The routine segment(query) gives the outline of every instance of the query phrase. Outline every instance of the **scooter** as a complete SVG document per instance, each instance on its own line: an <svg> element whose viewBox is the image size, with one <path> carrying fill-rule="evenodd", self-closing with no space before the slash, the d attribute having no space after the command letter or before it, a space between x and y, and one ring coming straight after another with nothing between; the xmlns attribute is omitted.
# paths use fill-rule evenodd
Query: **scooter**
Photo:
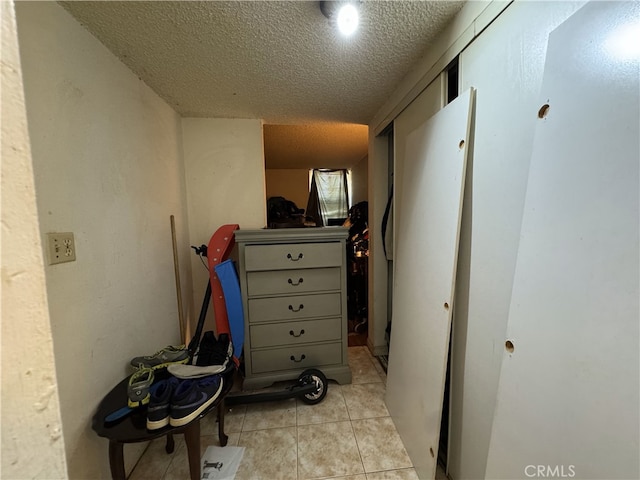
<svg viewBox="0 0 640 480"><path fill-rule="evenodd" d="M234 365L239 368L244 336L244 319L239 281L233 261L227 258L234 244L233 230L237 229L238 225L226 225L219 228L212 237L208 246L192 247L201 259L206 258L210 275L203 301L195 334L188 347L192 358L199 343L209 304L212 299L212 285L214 290L221 289L222 296L214 293L213 300L218 334L229 332L234 349ZM281 390L252 393L239 393L231 392L224 398L227 405L249 404L294 398L298 398L305 403L312 405L321 402L326 396L328 389L328 380L321 370L313 368L302 372L293 385ZM216 252L212 259L208 256L209 250Z"/></svg>

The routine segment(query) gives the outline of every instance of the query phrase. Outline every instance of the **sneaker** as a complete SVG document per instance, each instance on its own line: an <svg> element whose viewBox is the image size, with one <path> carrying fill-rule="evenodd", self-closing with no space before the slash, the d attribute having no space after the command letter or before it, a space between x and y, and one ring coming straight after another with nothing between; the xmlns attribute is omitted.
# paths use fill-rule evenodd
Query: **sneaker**
<svg viewBox="0 0 640 480"><path fill-rule="evenodd" d="M169 424L170 408L170 403L172 395L174 391L180 383L178 379L172 377L166 380L162 380L152 386L147 415L147 420L146 425L148 430L157 430Z"/></svg>
<svg viewBox="0 0 640 480"><path fill-rule="evenodd" d="M204 335L199 347L198 351L194 359L194 364L198 366L221 366L226 368L227 364L233 353L233 346L227 333L221 333L216 341L216 339L212 331L207 331Z"/></svg>
<svg viewBox="0 0 640 480"><path fill-rule="evenodd" d="M189 353L187 349L183 344L179 346L168 346L162 349L150 356L146 356L136 357L131 360L131 365L137 368L141 366L145 368L159 369L166 367L171 364L183 364L189 362Z"/></svg>
<svg viewBox="0 0 640 480"><path fill-rule="evenodd" d="M129 379L127 390L128 398L128 406L131 408L135 408L149 403L150 397L150 388L154 380L154 374L152 368L141 368L135 372Z"/></svg>
<svg viewBox="0 0 640 480"><path fill-rule="evenodd" d="M175 391L170 406L170 417L169 421L172 426L177 427L182 426L187 424L196 418L210 406L219 396L223 387L223 379L221 375L212 375L196 380L186 380L182 381Z"/></svg>

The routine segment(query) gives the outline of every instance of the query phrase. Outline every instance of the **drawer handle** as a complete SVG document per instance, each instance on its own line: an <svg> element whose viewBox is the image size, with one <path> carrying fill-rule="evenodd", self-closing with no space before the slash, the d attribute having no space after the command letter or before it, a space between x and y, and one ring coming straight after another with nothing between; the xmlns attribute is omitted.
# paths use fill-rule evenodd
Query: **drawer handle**
<svg viewBox="0 0 640 480"><path fill-rule="evenodd" d="M294 312L298 312L304 308L304 305L302 304L300 304L298 308L299 309L293 309L295 308L291 305L288 306L288 309Z"/></svg>
<svg viewBox="0 0 640 480"><path fill-rule="evenodd" d="M299 278L298 282L296 283L295 284L291 278L289 278L287 282L293 286L297 286L303 283L303 278Z"/></svg>
<svg viewBox="0 0 640 480"><path fill-rule="evenodd" d="M298 261L303 258L303 253L299 253L297 257L297 258L294 259L290 253L288 253L287 256L288 259L292 261Z"/></svg>
<svg viewBox="0 0 640 480"><path fill-rule="evenodd" d="M290 358L291 361L298 363L302 362L306 357L304 354L302 354L299 360L296 360L294 356L292 355Z"/></svg>
<svg viewBox="0 0 640 480"><path fill-rule="evenodd" d="M294 331L292 330L290 330L289 334L294 337L299 337L305 333L305 330L303 329L301 329L300 333L298 335L294 334Z"/></svg>

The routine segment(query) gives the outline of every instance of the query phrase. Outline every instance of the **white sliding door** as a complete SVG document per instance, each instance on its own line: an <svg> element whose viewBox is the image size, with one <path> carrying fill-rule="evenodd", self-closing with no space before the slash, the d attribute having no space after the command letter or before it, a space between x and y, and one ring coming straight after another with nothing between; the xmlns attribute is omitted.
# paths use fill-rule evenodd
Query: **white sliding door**
<svg viewBox="0 0 640 480"><path fill-rule="evenodd" d="M468 167L459 252L455 308L453 322L450 448L447 458L448 473L456 480L476 480L484 477L503 352L504 336L507 325L535 127L549 33L577 11L584 3L520 1L510 4L502 14L460 54L461 88L476 87L478 92L474 117L473 164Z"/></svg>
<svg viewBox="0 0 640 480"><path fill-rule="evenodd" d="M395 192L397 203L394 248L394 276L392 325L386 398L387 406L420 478L434 478L435 474L453 299L462 199L464 184L471 113L475 92L470 89L403 138L397 134L396 142L404 142L404 160L400 179L395 179L401 187Z"/></svg>
<svg viewBox="0 0 640 480"><path fill-rule="evenodd" d="M504 354L487 464L486 479L553 478L604 479L639 478L639 300L640 250L639 241L640 76L639 61L640 5L636 2L594 2L586 5L550 34L539 106L549 104L548 111L541 110L535 134L506 339L511 342Z"/></svg>

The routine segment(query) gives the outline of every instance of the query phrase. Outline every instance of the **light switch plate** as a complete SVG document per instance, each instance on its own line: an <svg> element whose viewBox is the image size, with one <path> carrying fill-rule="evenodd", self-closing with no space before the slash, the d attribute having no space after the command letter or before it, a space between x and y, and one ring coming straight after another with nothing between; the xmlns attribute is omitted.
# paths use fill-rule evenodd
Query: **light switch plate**
<svg viewBox="0 0 640 480"><path fill-rule="evenodd" d="M62 233L47 233L48 240L49 262L50 266L61 263L76 261L76 252L73 232L64 232Z"/></svg>

